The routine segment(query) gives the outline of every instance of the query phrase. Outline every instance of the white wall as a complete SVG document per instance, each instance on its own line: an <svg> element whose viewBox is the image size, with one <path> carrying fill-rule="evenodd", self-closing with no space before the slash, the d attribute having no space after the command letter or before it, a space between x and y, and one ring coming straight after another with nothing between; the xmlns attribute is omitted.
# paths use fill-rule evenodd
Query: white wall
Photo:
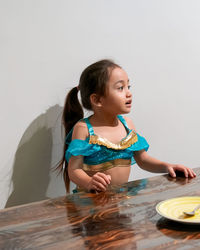
<svg viewBox="0 0 200 250"><path fill-rule="evenodd" d="M200 17L199 12L200 4L198 0L84 0L17 0L0 0L0 103L1 111L0 120L1 124L0 135L0 207L15 205L65 194L62 178L57 176L51 169L60 158L63 144L60 119L65 95L72 86L77 85L81 71L90 63L103 58L111 58L121 65L128 73L133 85L134 104L131 116L135 123L137 130L147 138L151 146L148 153L163 160L182 163L193 168L199 166L200 119L198 114L200 101L199 96L200 87L199 83L200 79L199 69L200 61ZM131 179L149 176L147 172L142 171L135 167L132 173Z"/></svg>

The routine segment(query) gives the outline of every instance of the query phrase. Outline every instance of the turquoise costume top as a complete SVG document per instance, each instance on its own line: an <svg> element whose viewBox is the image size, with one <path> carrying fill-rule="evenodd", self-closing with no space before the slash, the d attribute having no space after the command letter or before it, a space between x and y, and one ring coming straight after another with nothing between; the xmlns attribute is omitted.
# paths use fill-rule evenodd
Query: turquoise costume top
<svg viewBox="0 0 200 250"><path fill-rule="evenodd" d="M133 130L129 129L125 120L121 115L118 115L118 119L122 122L127 132L127 136L118 143L113 143L102 137L94 134L93 128L88 118L83 119L87 125L89 133L89 137L84 140L76 139L72 140L73 128L69 133L66 138L66 143L68 147L65 154L65 157L68 163L71 156L84 156L83 161L83 170L88 171L92 171L96 172L103 171L118 166L129 166L135 163L134 154L135 151L148 150L149 146L145 138L141 136Z"/></svg>

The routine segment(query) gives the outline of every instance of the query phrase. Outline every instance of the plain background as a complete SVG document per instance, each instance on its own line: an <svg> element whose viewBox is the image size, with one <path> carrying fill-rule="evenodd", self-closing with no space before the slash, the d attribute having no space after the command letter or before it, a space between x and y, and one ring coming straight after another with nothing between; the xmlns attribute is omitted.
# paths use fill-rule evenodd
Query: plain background
<svg viewBox="0 0 200 250"><path fill-rule="evenodd" d="M130 116L133 120L138 132L146 138L150 145L149 153L153 156L165 161L181 163L192 168L199 167L200 160L199 155L200 128L199 107L200 76L199 72L200 58L200 1L195 0L60 0L0 0L0 125L0 208L11 206L53 197L64 195L65 191L62 177L51 171L62 155L63 139L63 132L61 128L61 115L65 96L71 87L78 85L79 77L84 68L97 60L105 58L113 59L126 70L132 83L133 99L133 108ZM152 175L133 166L130 180L146 177Z"/></svg>

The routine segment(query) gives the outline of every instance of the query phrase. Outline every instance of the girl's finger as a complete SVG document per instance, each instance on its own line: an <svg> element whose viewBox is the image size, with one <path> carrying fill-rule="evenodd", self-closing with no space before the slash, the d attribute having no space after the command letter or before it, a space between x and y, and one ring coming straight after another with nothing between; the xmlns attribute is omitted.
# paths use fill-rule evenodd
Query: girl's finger
<svg viewBox="0 0 200 250"><path fill-rule="evenodd" d="M111 184L110 183L111 178L110 175L106 175L104 176L104 180L105 180L107 184Z"/></svg>
<svg viewBox="0 0 200 250"><path fill-rule="evenodd" d="M169 167L168 170L169 174L174 178L176 177L176 174L173 168L171 167Z"/></svg>
<svg viewBox="0 0 200 250"><path fill-rule="evenodd" d="M188 169L189 175L191 177L195 177L196 175L192 169Z"/></svg>
<svg viewBox="0 0 200 250"><path fill-rule="evenodd" d="M106 186L111 183L110 182L108 175L107 175L103 173L98 173L94 176L96 176L100 177L103 181L104 182L106 183Z"/></svg>
<svg viewBox="0 0 200 250"><path fill-rule="evenodd" d="M98 173L97 172L98 176L100 176L105 180L107 184L110 184L111 178L111 176L109 175L107 175L103 173L98 172L100 173Z"/></svg>
<svg viewBox="0 0 200 250"><path fill-rule="evenodd" d="M188 178L188 172L187 168L184 168L183 171L186 178Z"/></svg>
<svg viewBox="0 0 200 250"><path fill-rule="evenodd" d="M110 175L106 175L108 179L110 185L111 177Z"/></svg>
<svg viewBox="0 0 200 250"><path fill-rule="evenodd" d="M100 183L106 187L107 185L106 181L105 181L103 177L102 179L102 177L98 175L94 175L93 178L94 181Z"/></svg>
<svg viewBox="0 0 200 250"><path fill-rule="evenodd" d="M106 187L101 183L95 180L94 179L92 185L96 187L99 191L105 191L106 189Z"/></svg>
<svg viewBox="0 0 200 250"><path fill-rule="evenodd" d="M194 175L194 177L196 177L196 173L192 170L192 171Z"/></svg>

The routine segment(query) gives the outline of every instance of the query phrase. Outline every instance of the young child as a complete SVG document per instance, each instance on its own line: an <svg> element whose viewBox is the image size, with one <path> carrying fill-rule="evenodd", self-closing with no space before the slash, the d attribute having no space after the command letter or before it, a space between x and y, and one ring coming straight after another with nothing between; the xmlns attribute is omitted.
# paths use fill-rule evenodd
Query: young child
<svg viewBox="0 0 200 250"><path fill-rule="evenodd" d="M124 183L128 181L130 170L130 166L136 162L142 169L152 172L163 173L169 173L172 177L176 177L176 171L182 171L185 177L195 177L196 175L193 170L182 165L163 162L148 155L147 152L149 146L146 140L136 132L133 122L121 114L127 114L131 111L132 101L132 97L129 80L126 72L120 66L109 60L101 60L87 67L81 75L79 85L75 87L68 93L63 113L63 119L65 127L66 137L66 141L63 158L59 166L60 169L64 169L64 178L67 190L69 191L69 179L77 185L77 189L83 189L89 191L104 191L108 188L109 184L115 185ZM90 117L83 119L83 111L82 106L88 110L94 111ZM77 96L79 90L80 92L82 107Z"/></svg>

